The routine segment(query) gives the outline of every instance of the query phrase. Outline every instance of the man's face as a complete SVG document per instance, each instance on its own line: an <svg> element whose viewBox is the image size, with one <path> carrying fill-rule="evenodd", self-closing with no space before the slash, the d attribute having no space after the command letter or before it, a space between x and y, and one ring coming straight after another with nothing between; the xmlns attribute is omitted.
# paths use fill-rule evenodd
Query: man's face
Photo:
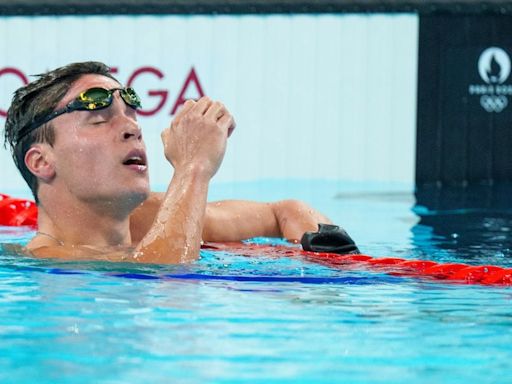
<svg viewBox="0 0 512 384"><path fill-rule="evenodd" d="M117 90L112 103L109 107L95 111L76 111L59 116L52 121L55 132L54 153L55 158L56 182L80 200L90 202L120 203L125 202L131 206L142 202L149 194L149 183L145 145L136 118L136 112L123 101ZM56 109L64 107L82 92L90 88L97 87L108 89L121 87L115 80L100 75L88 74L78 79L58 105Z"/></svg>

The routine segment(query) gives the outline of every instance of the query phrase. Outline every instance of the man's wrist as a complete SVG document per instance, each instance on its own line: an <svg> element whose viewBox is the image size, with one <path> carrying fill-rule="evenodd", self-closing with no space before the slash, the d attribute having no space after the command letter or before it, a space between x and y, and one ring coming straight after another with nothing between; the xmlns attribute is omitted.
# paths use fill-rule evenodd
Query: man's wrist
<svg viewBox="0 0 512 384"><path fill-rule="evenodd" d="M201 165L193 165L189 164L189 165L179 168L175 168L174 177L184 180L192 180L198 182L203 182L208 183L213 175L210 169Z"/></svg>

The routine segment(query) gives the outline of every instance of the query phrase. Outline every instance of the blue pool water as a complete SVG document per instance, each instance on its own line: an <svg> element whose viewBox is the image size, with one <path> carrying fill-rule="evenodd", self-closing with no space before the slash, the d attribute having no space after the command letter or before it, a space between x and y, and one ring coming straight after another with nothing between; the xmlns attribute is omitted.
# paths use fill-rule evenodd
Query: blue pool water
<svg viewBox="0 0 512 384"><path fill-rule="evenodd" d="M493 383L509 381L509 367L512 356L512 288L442 283L362 271L333 269L297 258L245 257L217 251L203 251L200 261L186 266L135 266L127 264L57 262L20 257L4 245L0 260L0 383L329 383L461 383ZM214 186L211 199L238 197L273 200L291 196L306 200L344 226L359 244L364 254L499 265L511 267L512 213L507 197L512 190L484 187L472 190L423 191L414 196L406 186L329 182L269 182ZM29 230L0 227L0 244L23 243L33 234ZM256 239L264 243L278 240Z"/></svg>

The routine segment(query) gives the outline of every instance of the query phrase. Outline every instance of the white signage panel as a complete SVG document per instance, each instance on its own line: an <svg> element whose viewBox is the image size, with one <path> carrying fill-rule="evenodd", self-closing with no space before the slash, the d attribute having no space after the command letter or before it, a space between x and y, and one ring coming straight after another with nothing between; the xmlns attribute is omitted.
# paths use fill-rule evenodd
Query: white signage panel
<svg viewBox="0 0 512 384"><path fill-rule="evenodd" d="M169 124L176 110L186 98L196 98L204 94L225 103L237 120L237 129L230 140L224 163L214 181L241 181L267 179L310 179L414 182L418 19L417 15L343 15L230 16L168 16L0 17L0 125L3 125L13 91L37 74L71 62L93 60L107 62L121 82L133 86L142 97L143 107L138 117L148 146L151 181L154 186L166 185L173 171L162 154L159 131ZM27 189L11 161L9 152L2 148L0 152L1 170L0 191Z"/></svg>

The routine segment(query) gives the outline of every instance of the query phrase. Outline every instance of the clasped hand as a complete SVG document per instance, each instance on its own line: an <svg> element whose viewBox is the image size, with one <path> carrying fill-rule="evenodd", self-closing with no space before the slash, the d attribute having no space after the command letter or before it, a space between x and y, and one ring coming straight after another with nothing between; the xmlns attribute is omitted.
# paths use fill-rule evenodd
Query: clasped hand
<svg viewBox="0 0 512 384"><path fill-rule="evenodd" d="M192 171L196 175L201 175L209 179L216 173L223 159L228 139L235 127L235 122L232 116L223 104L217 101L212 101L209 97L205 96L196 101L188 100L177 114L170 127L165 129L161 135L164 146L164 152L167 159L173 166L177 172L184 171Z"/></svg>

